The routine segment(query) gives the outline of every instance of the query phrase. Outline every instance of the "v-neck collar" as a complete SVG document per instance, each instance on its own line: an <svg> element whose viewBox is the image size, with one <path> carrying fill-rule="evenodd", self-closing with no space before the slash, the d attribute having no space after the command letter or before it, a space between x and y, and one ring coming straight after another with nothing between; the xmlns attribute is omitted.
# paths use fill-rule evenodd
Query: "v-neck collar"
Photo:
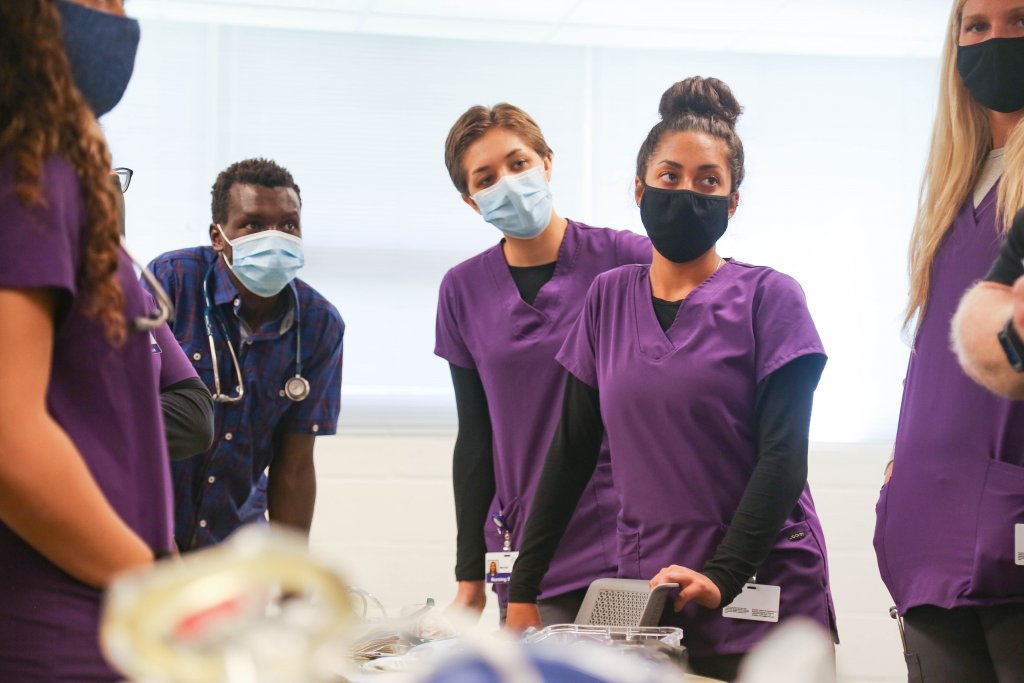
<svg viewBox="0 0 1024 683"><path fill-rule="evenodd" d="M720 267L687 295L681 302L674 321L666 331L662 329L653 305L653 295L650 278L650 266L639 266L633 285L634 315L638 346L643 354L655 360L660 360L685 345L698 330L698 326L694 325L688 311L704 307L727 282L734 265L732 259L726 259Z"/></svg>
<svg viewBox="0 0 1024 683"><path fill-rule="evenodd" d="M574 269L580 242L578 233L579 227L569 219L556 257L555 266L551 279L543 285L537 294L532 305L522 299L503 252L504 239L497 245L486 252L486 261L498 292L509 316L516 337L530 337L552 319L546 312L556 309L561 301L563 293L557 282L559 278L569 275Z"/></svg>
<svg viewBox="0 0 1024 683"><path fill-rule="evenodd" d="M977 224L984 213L989 209L991 204L995 202L997 197L998 188L1002 179L1002 177L996 181L976 207L974 205L970 193L967 198L968 205L971 210L971 214L974 221Z"/></svg>

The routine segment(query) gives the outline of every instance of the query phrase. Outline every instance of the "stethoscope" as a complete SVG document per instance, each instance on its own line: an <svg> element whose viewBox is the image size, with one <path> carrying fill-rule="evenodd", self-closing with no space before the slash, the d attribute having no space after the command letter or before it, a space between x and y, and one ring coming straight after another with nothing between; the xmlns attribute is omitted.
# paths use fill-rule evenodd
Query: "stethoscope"
<svg viewBox="0 0 1024 683"><path fill-rule="evenodd" d="M142 332L150 332L163 324L173 316L173 306L166 292L153 273L138 260L128 247L123 234L120 238L120 246L134 266L138 268L143 278L149 286L158 307L156 312L148 316L138 317L133 320L134 330Z"/></svg>
<svg viewBox="0 0 1024 683"><path fill-rule="evenodd" d="M203 278L204 312L204 322L207 334L214 376L214 387L213 400L222 403L236 403L244 398L244 384L241 370L237 355L223 320L215 311L208 290L208 282L216 264L215 260L206 272ZM295 375L286 381L283 388L283 395L295 402L303 401L310 394L310 384L302 375L300 310L297 294L295 294L295 318L296 342ZM211 318L215 316L219 328L225 340L238 380L237 393L233 396L222 393Z"/></svg>

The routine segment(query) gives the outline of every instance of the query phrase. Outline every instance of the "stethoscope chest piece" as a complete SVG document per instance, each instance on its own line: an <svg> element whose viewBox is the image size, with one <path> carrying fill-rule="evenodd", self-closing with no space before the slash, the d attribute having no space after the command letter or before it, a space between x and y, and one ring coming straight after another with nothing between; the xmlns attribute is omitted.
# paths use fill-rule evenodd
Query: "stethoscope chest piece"
<svg viewBox="0 0 1024 683"><path fill-rule="evenodd" d="M284 387L284 393L286 397L293 401L298 402L307 398L310 392L310 384L304 377L297 375L287 380Z"/></svg>

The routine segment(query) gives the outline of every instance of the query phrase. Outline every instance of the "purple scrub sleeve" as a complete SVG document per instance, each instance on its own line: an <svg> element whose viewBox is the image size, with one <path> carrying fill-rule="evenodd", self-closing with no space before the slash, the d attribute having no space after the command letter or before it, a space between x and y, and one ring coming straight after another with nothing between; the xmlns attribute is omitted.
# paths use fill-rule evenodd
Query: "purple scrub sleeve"
<svg viewBox="0 0 1024 683"><path fill-rule="evenodd" d="M158 386L163 389L179 383L187 379L198 378L198 375L174 336L168 324L164 323L151 331L152 338L151 342L158 373ZM144 290L145 297L150 310L156 311L158 306L152 295L148 291Z"/></svg>
<svg viewBox="0 0 1024 683"><path fill-rule="evenodd" d="M149 310L129 259L122 253L118 268L129 328L126 342L119 349L111 346L100 323L83 313L85 301L76 288L82 262L85 213L79 182L73 168L61 158L52 157L45 162L42 181L45 204L26 208L14 193L14 161L8 157L0 161L0 229L5 247L0 253L0 287L14 289L55 288L61 292L61 302L55 322L51 377L46 399L49 412L74 443L101 490L116 512L158 555L171 548L171 489L150 334L133 332L129 322ZM65 680L120 681L105 663L97 639L101 593L64 573L0 523L0 680L26 682ZM49 487L60 482L39 482Z"/></svg>
<svg viewBox="0 0 1024 683"><path fill-rule="evenodd" d="M965 291L987 273L996 258L1002 237L997 227L996 185L975 209L969 196L934 256L930 295L920 321L908 367L895 445L892 476L879 495L874 543L881 576L902 614L916 606L931 605L947 609L1024 603L1024 566L1015 564L1015 525L1024 524L1024 403L999 397L972 381L961 368L949 342L951 319Z"/></svg>
<svg viewBox="0 0 1024 683"><path fill-rule="evenodd" d="M720 545L745 492L758 457L754 409L758 382L776 369L803 355L825 355L800 287L794 280L774 270L730 260L683 301L674 324L662 331L653 305L648 266L625 266L597 277L578 321L557 357L569 372L600 391L600 411L610 449L610 459L621 507L617 522L617 564L620 577L649 579L671 564L701 569ZM756 577L759 583L781 586L780 620L802 614L835 631L823 536L806 484ZM690 654L700 657L745 653L770 632L774 624L723 618L721 610L709 610L690 604L679 614L667 615L668 622L683 626Z"/></svg>
<svg viewBox="0 0 1024 683"><path fill-rule="evenodd" d="M153 330L154 342L159 346L160 364L159 386L163 388L173 385L188 379L198 379L198 375L166 323Z"/></svg>
<svg viewBox="0 0 1024 683"><path fill-rule="evenodd" d="M499 513L510 527L513 550L521 543L525 519L551 439L557 426L566 374L554 357L578 315L590 283L600 273L626 263L650 262L650 241L634 233L591 227L569 220L551 279L541 287L532 304L522 299L499 244L448 271L442 282L439 295L435 353L457 367L476 370L484 386L493 436L493 461L496 492L486 518L477 523L479 531L459 528L460 533L483 533L489 551L501 550L502 539L490 517ZM605 450L596 472L583 497L542 587L541 600L588 586L593 579L614 574L613 525L618 505ZM501 586L498 599L505 602L505 590Z"/></svg>

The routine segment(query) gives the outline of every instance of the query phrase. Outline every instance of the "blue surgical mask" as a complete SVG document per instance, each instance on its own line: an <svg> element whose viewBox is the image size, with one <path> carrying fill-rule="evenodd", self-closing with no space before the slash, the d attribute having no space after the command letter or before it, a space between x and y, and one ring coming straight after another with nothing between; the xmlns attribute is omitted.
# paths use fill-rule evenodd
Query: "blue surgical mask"
<svg viewBox="0 0 1024 683"><path fill-rule="evenodd" d="M268 298L277 295L295 278L297 272L304 264L303 244L301 238L274 230L266 230L230 241L226 236L221 226L216 225L225 241L232 247L232 263L225 262L246 289L260 297Z"/></svg>
<svg viewBox="0 0 1024 683"><path fill-rule="evenodd" d="M484 189L471 196L477 205L484 220L493 225L508 237L523 239L533 239L544 231L551 219L553 201L551 191L545 177L545 172L542 165L512 176L505 176L492 186Z"/></svg>
<svg viewBox="0 0 1024 683"><path fill-rule="evenodd" d="M137 20L89 8L67 0L58 0L57 4L61 17L65 50L72 70L75 83L97 118L112 110L121 99L132 76L141 29Z"/></svg>

